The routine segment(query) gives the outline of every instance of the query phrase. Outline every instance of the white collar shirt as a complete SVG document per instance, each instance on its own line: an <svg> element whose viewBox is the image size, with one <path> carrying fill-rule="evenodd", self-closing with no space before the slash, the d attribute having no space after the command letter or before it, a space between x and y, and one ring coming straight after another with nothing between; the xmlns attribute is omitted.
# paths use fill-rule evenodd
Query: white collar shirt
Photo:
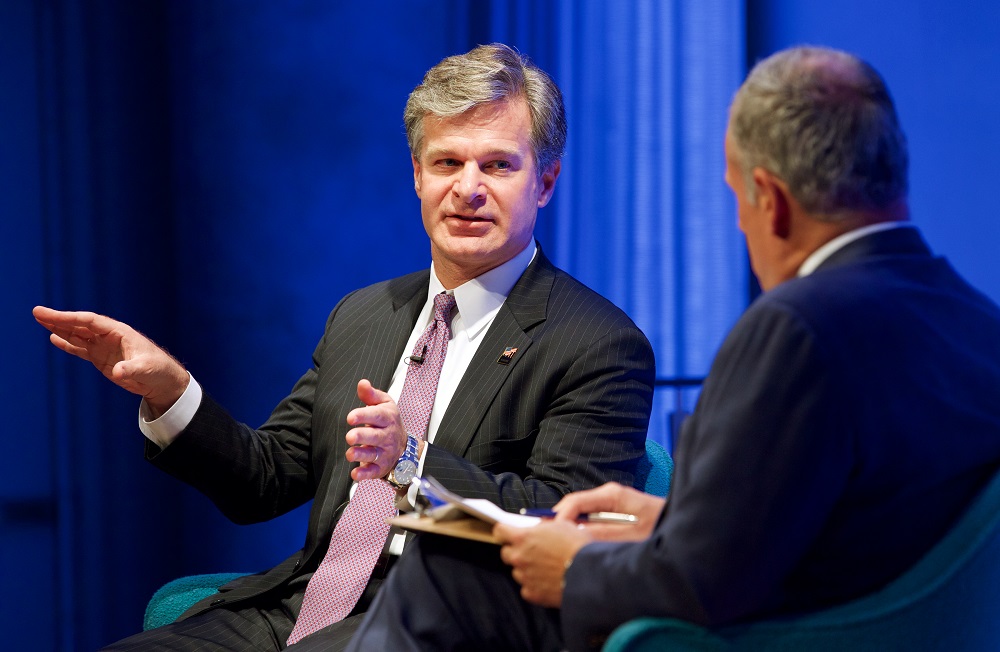
<svg viewBox="0 0 1000 652"><path fill-rule="evenodd" d="M490 326L513 287L535 256L537 250L533 242L509 261L455 288L451 293L455 296L457 309L451 323L451 336L439 381L426 436L428 443L433 441L445 413L463 376ZM437 276L432 263L427 298L400 358L387 392L398 403L408 367L405 363L432 318L434 296L445 291Z"/></svg>
<svg viewBox="0 0 1000 652"><path fill-rule="evenodd" d="M812 273L824 262L837 251L857 240L868 235L897 228L915 228L915 225L909 222L893 221L891 222L882 222L861 227L842 234L824 244L807 257L800 266L797 272L797 277L805 277Z"/></svg>

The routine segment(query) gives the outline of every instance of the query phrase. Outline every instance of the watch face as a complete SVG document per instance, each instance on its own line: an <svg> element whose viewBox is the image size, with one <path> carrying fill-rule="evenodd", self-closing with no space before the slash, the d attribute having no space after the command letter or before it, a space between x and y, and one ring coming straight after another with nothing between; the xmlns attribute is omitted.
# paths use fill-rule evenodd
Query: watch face
<svg viewBox="0 0 1000 652"><path fill-rule="evenodd" d="M402 459L396 465L393 472L393 478L396 484L403 485L409 484L415 475L417 468L416 464L412 461L407 459Z"/></svg>

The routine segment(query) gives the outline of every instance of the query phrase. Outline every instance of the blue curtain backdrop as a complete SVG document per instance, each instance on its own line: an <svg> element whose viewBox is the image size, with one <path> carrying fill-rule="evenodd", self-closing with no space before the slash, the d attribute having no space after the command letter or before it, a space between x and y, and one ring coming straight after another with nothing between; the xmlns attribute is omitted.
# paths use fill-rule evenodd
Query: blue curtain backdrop
<svg viewBox="0 0 1000 652"><path fill-rule="evenodd" d="M105 312L136 326L172 351L236 417L259 424L308 365L326 315L338 298L356 287L428 265L429 251L419 220L401 118L405 98L425 70L443 57L495 39L513 44L551 72L565 92L570 121L569 149L554 204L542 212L537 236L553 259L629 312L655 343L659 376L702 376L720 338L745 304L746 266L723 178L722 141L726 104L742 73L742 2L416 0L351 4L312 0L282 2L234 0L14 0L0 4L0 168L8 182L0 247L6 369L0 394L13 444L0 459L0 548L4 602L0 617L6 646L16 649L92 649L138 629L144 604L157 585L182 574L227 570L252 572L272 565L300 546L306 515L301 509L268 524L237 528L223 519L206 499L142 462L134 397L112 386L89 366L53 350L28 313L35 303ZM666 442L666 416L676 402L669 391L658 403L650 436Z"/></svg>
<svg viewBox="0 0 1000 652"><path fill-rule="evenodd" d="M999 4L979 2L943 4L934 0L752 0L744 2L645 0L375 0L354 4L317 0L8 0L0 3L0 299L2 332L0 402L6 422L4 454L0 457L0 625L6 649L90 650L138 629L144 604L157 585L184 573L266 568L300 545L305 514L295 512L271 524L239 528L224 521L205 499L142 462L135 399L98 377L96 370L52 350L28 313L35 303L107 312L137 326L177 355L238 418L259 423L305 367L327 312L345 291L428 264L426 237L419 226L400 114L406 95L427 68L446 55L497 39L516 45L550 71L566 92L570 123L569 151L554 203L540 215L538 238L556 261L625 308L655 342L660 377L701 375L722 333L745 302L746 266L721 174L724 107L742 74L744 32L751 60L787 45L809 42L848 48L875 62L893 88L911 145L913 213L935 246L993 298L1000 301L1000 277L995 264L998 223L985 203L998 172L995 154L1000 145L996 118ZM676 405L667 390L657 402L651 436L665 440L665 414Z"/></svg>
<svg viewBox="0 0 1000 652"><path fill-rule="evenodd" d="M489 39L513 44L553 74L566 96L569 130L567 154L553 205L541 216L538 237L557 263L627 311L653 342L660 379L698 379L704 375L720 341L746 304L749 272L742 237L737 230L733 201L723 182L723 143L729 100L744 75L745 29L744 3L733 0L708 0L696 3L673 0L633 0L626 2L573 0L545 3L520 0L491 3ZM670 415L692 409L698 387L677 391L665 385L657 391L649 437L671 445Z"/></svg>
<svg viewBox="0 0 1000 652"><path fill-rule="evenodd" d="M652 341L660 379L703 377L722 338L746 304L748 268L741 236L736 228L734 203L723 181L724 161L723 144L729 100L744 74L744 3L733 0L641 0L625 3L565 0L559 4L557 72L566 96L571 135L554 224L556 261L627 311ZM692 409L696 388L679 394L664 386L657 393L649 437L671 445L667 417L674 411Z"/></svg>

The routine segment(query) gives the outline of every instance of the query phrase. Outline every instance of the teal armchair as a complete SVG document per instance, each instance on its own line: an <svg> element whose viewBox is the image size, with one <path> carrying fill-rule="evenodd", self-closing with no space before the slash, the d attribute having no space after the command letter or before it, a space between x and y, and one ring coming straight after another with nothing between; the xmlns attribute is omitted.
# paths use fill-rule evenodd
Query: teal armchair
<svg viewBox="0 0 1000 652"><path fill-rule="evenodd" d="M144 630L150 629L168 624L174 621L191 606L200 600L218 592L219 587L248 573L218 573L186 576L170 581L154 593L145 610L143 625Z"/></svg>
<svg viewBox="0 0 1000 652"><path fill-rule="evenodd" d="M905 650L909 652L1000 649L1000 474L996 475L951 531L914 567L878 592L849 603L801 617L757 622L741 626L711 630L671 618L640 618L624 624L614 631L604 647L603 652L692 651L757 651L782 652L796 650L827 651Z"/></svg>
<svg viewBox="0 0 1000 652"><path fill-rule="evenodd" d="M669 491L673 468L673 461L669 453L659 443L646 439L646 457L640 461L635 485L642 488L645 493L665 497Z"/></svg>
<svg viewBox="0 0 1000 652"><path fill-rule="evenodd" d="M146 630L171 623L196 602L217 592L219 587L246 573L218 573L182 577L167 583L155 592L147 606L142 629ZM646 457L640 462L636 485L643 486L645 492L665 497L669 489L673 466L673 462L670 456L661 445L651 440L646 440Z"/></svg>

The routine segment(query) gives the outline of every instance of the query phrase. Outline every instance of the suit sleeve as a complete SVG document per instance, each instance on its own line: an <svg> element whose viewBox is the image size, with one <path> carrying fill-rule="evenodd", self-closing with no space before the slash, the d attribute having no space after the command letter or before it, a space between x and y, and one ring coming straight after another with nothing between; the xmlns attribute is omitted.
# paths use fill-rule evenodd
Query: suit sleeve
<svg viewBox="0 0 1000 652"><path fill-rule="evenodd" d="M162 450L149 441L146 445L146 457L154 465L199 490L212 500L226 517L239 524L262 522L283 514L303 504L315 496L315 482L309 467L313 408L320 354L330 330L330 326L337 312L336 307L329 318L326 331L313 356L313 366L298 380L290 394L278 404L265 424L256 430L234 418L206 392L192 421L170 446Z"/></svg>
<svg viewBox="0 0 1000 652"><path fill-rule="evenodd" d="M634 544L593 543L580 551L568 572L561 617L564 635L572 651L598 645L616 626L638 616L670 616L714 627L769 610L780 598L784 581L822 527L851 470L853 436L843 415L851 404L849 379L834 377L827 353L804 322L785 307L770 305L748 311L724 344L713 366L694 414L685 425L678 451L670 500L650 539Z"/></svg>

